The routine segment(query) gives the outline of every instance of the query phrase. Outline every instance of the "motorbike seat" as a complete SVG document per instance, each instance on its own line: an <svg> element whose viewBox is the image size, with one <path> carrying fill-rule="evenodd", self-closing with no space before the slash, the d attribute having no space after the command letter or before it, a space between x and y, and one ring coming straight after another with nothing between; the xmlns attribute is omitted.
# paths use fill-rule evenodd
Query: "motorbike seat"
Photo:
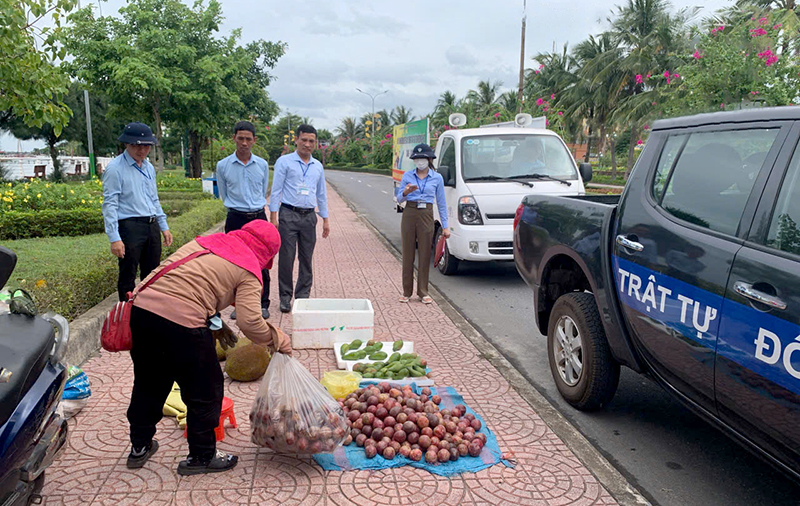
<svg viewBox="0 0 800 506"><path fill-rule="evenodd" d="M32 317L8 313L0 315L0 365L13 373L8 383L0 383L0 426L5 424L21 400L35 382L46 365L51 353L55 339L55 332L51 324L39 317Z"/></svg>

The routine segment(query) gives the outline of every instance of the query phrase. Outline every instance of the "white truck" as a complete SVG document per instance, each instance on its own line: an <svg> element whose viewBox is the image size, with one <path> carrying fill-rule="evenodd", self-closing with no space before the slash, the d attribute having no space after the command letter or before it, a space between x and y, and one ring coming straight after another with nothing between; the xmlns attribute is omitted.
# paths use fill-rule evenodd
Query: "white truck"
<svg viewBox="0 0 800 506"><path fill-rule="evenodd" d="M558 134L545 128L544 118L532 118L526 114L521 114L510 124L488 125L493 128L451 129L440 135L436 148L436 170L443 176L451 236L447 242L444 256L438 267L443 274L450 275L457 271L460 261L513 261L513 222L523 197L530 194L569 196L585 194L584 183L590 181L592 176L591 164L582 163L578 165L564 142ZM440 217L434 205L436 228L434 245L442 232ZM455 126L466 123L463 115L453 115L450 122ZM540 128L530 127L535 121Z"/></svg>

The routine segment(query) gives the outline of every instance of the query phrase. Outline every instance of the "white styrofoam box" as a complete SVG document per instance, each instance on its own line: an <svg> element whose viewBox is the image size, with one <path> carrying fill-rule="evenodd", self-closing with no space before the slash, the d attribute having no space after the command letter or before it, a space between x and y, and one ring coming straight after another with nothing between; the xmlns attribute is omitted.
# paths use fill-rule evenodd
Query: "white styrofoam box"
<svg viewBox="0 0 800 506"><path fill-rule="evenodd" d="M364 342L373 339L374 321L374 312L370 299L295 299L292 312L293 319L292 342L292 347L298 349L314 349L331 348L335 341L350 341L360 339Z"/></svg>
<svg viewBox="0 0 800 506"><path fill-rule="evenodd" d="M208 179L204 179L203 181L202 179L202 190L203 192L213 194L214 192L213 187L214 183L213 181Z"/></svg>
<svg viewBox="0 0 800 506"><path fill-rule="evenodd" d="M337 362L337 367L340 369L345 369L351 371L354 365L361 362L370 363L379 362L376 360L370 360L367 358L361 360L353 361L343 360L341 353L341 346L346 343L349 344L352 340L350 341L337 341L333 344ZM393 349L393 342L383 342L382 347L380 351L387 353L387 359L381 360L380 362L384 362L394 353ZM399 351L400 354L413 353L414 347L414 343L409 341L404 341L403 347ZM362 346L358 349L365 349L367 341L363 341ZM358 351L356 350L348 350L348 354L351 351Z"/></svg>

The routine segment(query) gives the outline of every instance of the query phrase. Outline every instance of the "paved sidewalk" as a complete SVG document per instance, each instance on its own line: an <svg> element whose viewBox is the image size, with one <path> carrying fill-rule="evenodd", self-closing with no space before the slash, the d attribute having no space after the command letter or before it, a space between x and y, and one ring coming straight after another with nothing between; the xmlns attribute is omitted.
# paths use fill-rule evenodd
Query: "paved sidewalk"
<svg viewBox="0 0 800 506"><path fill-rule="evenodd" d="M478 473L445 478L406 466L382 471L325 472L311 458L278 455L268 449L256 448L250 441L249 410L260 383L225 382L226 395L234 399L238 429L228 428L219 448L239 455L241 461L235 470L215 475L179 477L175 469L188 450L182 432L171 418L164 418L158 428L159 451L142 470L128 470L124 464L129 449L126 413L133 377L129 354L102 353L83 366L92 383L93 394L87 407L70 421L70 440L62 456L47 472L44 504L165 505L281 504L286 505L461 504L466 505L609 505L617 503L593 476L491 364L480 356L477 350L436 305L400 304L401 264L366 225L362 223L333 190L329 194L332 233L328 240L318 239L315 255L315 279L312 298L371 298L375 311L375 338L381 340L410 339L432 367L437 385L455 387L468 405L480 413L498 437L500 448L518 463L513 470L500 464ZM315 376L336 368L333 350L298 350L295 354ZM277 279L272 284L273 322L291 333L292 318L277 311Z"/></svg>

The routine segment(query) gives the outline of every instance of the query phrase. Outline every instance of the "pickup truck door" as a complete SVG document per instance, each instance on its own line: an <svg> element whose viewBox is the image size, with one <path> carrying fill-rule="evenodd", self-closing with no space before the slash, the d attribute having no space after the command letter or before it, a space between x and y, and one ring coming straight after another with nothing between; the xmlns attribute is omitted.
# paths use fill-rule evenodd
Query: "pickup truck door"
<svg viewBox="0 0 800 506"><path fill-rule="evenodd" d="M639 189L631 187L634 181L630 181L621 201L612 259L617 292L635 345L655 373L673 389L708 412L716 413L714 390L714 363L723 298L733 260L744 241L738 236L741 222L749 224L768 173L763 167L771 168L791 122L760 122L755 124L717 125L678 131L654 132L649 142L660 142L662 147L653 167L637 167L631 179L638 179Z"/></svg>
<svg viewBox="0 0 800 506"><path fill-rule="evenodd" d="M755 215L754 223L744 247L737 253L728 283L722 313L716 360L716 399L720 418L763 448L787 463L793 463L794 472L800 472L800 345L800 210L800 148L796 141L800 129L798 125L775 165Z"/></svg>

